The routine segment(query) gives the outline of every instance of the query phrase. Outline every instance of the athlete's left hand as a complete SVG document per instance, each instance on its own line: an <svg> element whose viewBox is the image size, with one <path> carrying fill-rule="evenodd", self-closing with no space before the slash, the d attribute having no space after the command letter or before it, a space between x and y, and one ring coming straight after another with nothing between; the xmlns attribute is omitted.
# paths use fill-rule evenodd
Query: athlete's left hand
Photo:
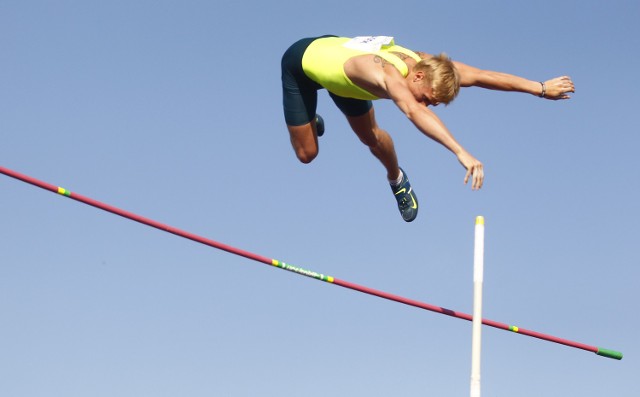
<svg viewBox="0 0 640 397"><path fill-rule="evenodd" d="M569 76L562 76L555 78L551 79L544 82L546 90L544 98L552 100L570 99L569 93L574 93L575 91L574 83Z"/></svg>

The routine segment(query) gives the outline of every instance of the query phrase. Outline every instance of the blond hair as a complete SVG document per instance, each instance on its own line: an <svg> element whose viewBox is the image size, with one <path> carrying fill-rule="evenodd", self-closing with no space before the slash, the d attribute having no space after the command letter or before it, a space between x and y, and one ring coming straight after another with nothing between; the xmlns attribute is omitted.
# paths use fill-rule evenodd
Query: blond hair
<svg viewBox="0 0 640 397"><path fill-rule="evenodd" d="M444 52L426 59L423 59L414 66L414 71L423 71L427 80L431 82L434 96L440 103L448 104L453 101L459 92L460 86L460 77L458 72L450 58Z"/></svg>

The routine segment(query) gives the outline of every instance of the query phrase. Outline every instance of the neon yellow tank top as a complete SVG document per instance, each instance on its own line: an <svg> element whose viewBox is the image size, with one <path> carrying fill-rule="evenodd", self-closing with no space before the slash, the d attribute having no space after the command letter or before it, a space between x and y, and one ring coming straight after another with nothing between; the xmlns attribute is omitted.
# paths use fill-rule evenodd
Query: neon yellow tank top
<svg viewBox="0 0 640 397"><path fill-rule="evenodd" d="M392 38L389 37L390 41L389 45L383 45L378 49L365 46L350 46L354 39L343 37L327 37L314 40L307 48L302 59L303 70L308 77L334 94L344 97L367 100L375 100L379 98L354 84L347 76L344 70L344 65L347 60L355 56L367 54L378 55L396 67L405 78L409 71L405 62L390 52L397 52L405 54L420 62L420 58L415 52L394 44Z"/></svg>

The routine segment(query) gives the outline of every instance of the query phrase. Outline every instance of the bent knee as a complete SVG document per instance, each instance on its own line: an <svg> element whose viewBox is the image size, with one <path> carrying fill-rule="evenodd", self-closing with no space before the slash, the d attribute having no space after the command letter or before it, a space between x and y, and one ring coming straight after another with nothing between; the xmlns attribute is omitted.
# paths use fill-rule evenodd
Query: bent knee
<svg viewBox="0 0 640 397"><path fill-rule="evenodd" d="M294 151L297 157L301 162L307 164L314 160L318 154L318 147L317 138L312 127L311 123L300 126L288 126L291 144Z"/></svg>
<svg viewBox="0 0 640 397"><path fill-rule="evenodd" d="M296 155L300 162L305 163L303 164L308 164L314 160L317 157L318 153L317 147L316 149L308 149L300 148L296 150Z"/></svg>

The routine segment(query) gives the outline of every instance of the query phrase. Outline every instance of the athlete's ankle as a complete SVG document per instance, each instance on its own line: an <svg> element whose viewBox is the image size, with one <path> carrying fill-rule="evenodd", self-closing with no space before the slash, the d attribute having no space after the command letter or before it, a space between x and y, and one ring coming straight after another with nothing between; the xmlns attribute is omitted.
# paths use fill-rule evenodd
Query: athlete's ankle
<svg viewBox="0 0 640 397"><path fill-rule="evenodd" d="M388 179L390 184L392 187L396 187L400 185L402 183L403 177L403 173L401 169L399 171L398 177L394 179Z"/></svg>

